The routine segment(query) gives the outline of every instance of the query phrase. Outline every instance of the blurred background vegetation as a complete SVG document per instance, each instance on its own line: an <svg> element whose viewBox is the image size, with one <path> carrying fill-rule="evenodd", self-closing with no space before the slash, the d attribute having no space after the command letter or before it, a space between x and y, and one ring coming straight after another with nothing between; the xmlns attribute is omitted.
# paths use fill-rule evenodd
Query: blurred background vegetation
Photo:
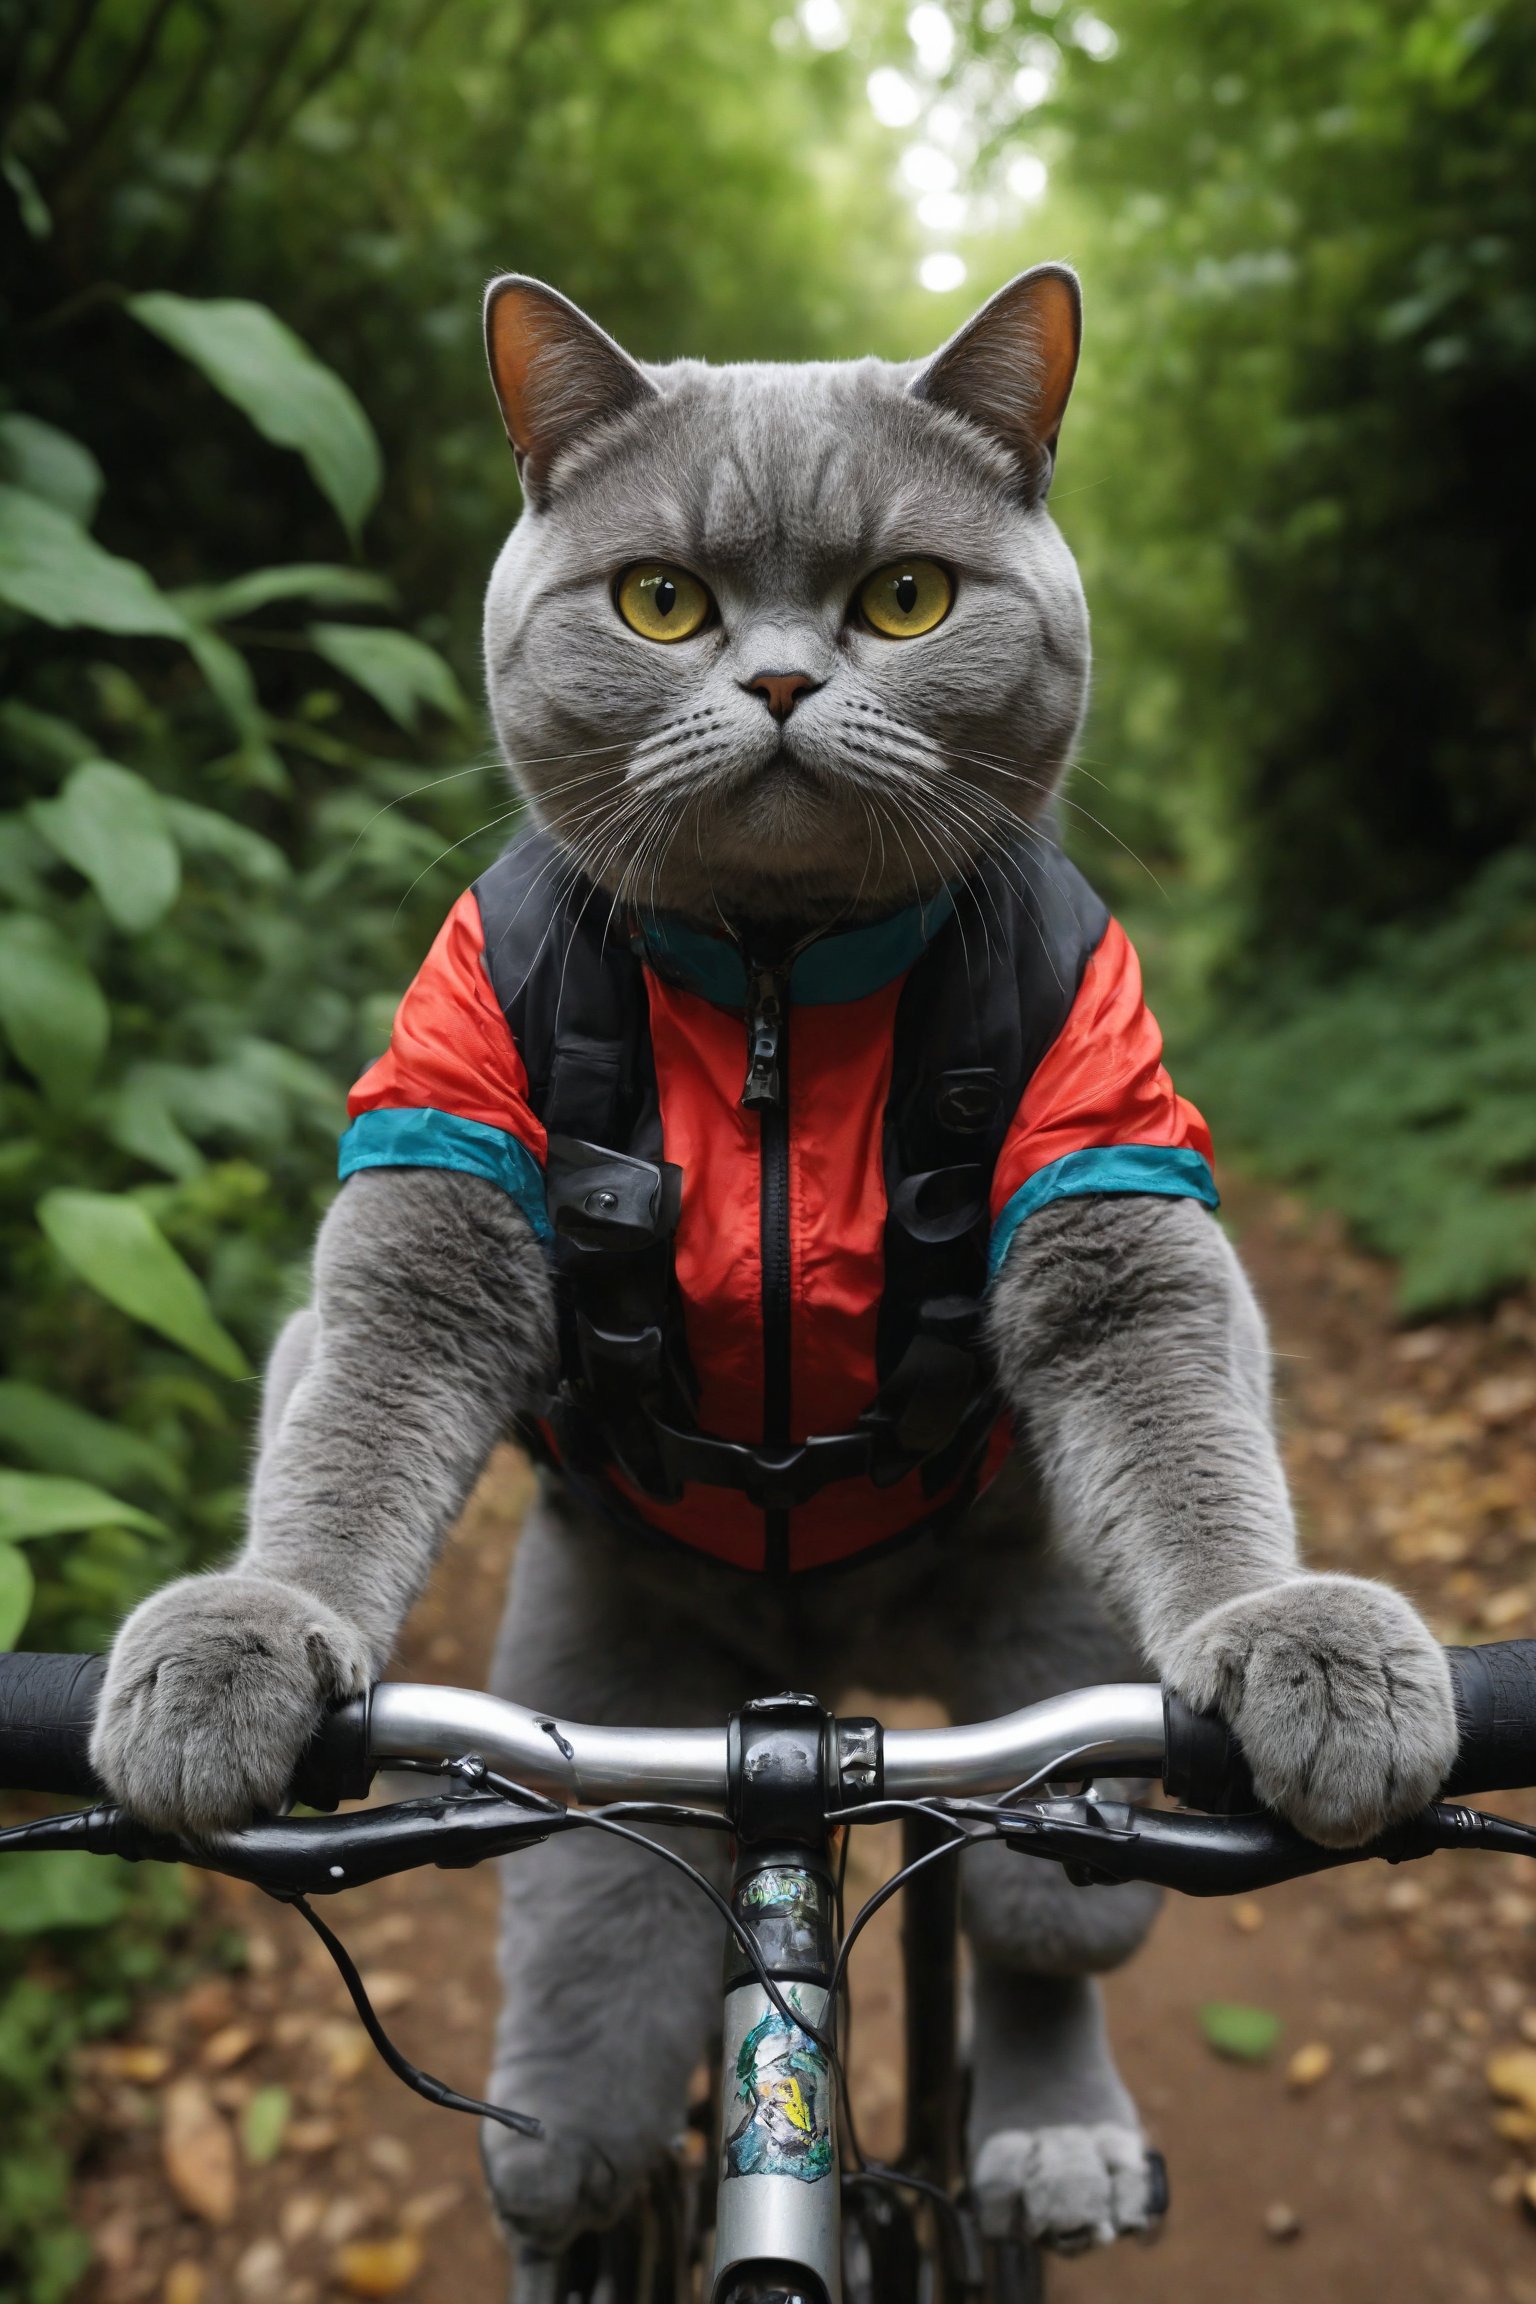
<svg viewBox="0 0 1536 2304"><path fill-rule="evenodd" d="M100 1644L132 1598L235 1533L257 1367L328 1193L341 1104L444 910L505 836L507 798L484 733L476 660L479 592L517 495L481 368L477 300L490 273L513 265L555 280L642 356L783 357L924 352L1016 268L1063 254L1084 271L1090 334L1055 498L1095 607L1099 675L1068 835L1137 931L1185 1081L1209 1108L1221 1147L1330 1201L1401 1267L1405 1311L1476 1302L1531 1275L1536 1245L1536 16L1510 0L1102 0L950 0L303 0L0 0L7 108L0 151L0 1237L0 1638L39 1647ZM85 2248L58 2210L69 2161L61 2079L80 2033L120 2023L125 1993L176 1950L176 1910L124 1878L0 1864L0 2299L67 2296Z"/></svg>

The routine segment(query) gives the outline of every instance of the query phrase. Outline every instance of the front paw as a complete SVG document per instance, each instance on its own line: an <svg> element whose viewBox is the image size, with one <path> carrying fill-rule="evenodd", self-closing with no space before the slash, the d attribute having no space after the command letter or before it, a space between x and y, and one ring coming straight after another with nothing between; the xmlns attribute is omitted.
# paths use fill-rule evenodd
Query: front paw
<svg viewBox="0 0 1536 2304"><path fill-rule="evenodd" d="M238 1826L281 1805L304 1747L326 1705L364 1691L370 1679L370 1659L359 1634L327 1605L295 1587L239 1570L179 1580L151 1596L125 1621L111 1653L91 1748L93 1766L121 1804L149 1824L200 1834Z"/></svg>
<svg viewBox="0 0 1536 2304"><path fill-rule="evenodd" d="M973 2170L973 2189L983 2234L991 2239L1025 2238L1063 2254L1075 2254L1149 2228L1156 2212L1146 2142L1136 2129L1113 2122L999 2131L982 2144Z"/></svg>
<svg viewBox="0 0 1536 2304"><path fill-rule="evenodd" d="M615 2169L599 2145L574 2133L547 2133L539 2138L526 2138L489 2121L481 2124L481 2156L494 2208L513 2240L555 2256L582 2232L600 2227L612 2219L621 2197Z"/></svg>
<svg viewBox="0 0 1536 2304"><path fill-rule="evenodd" d="M1321 1845L1357 1847L1432 1801L1449 1773L1458 1743L1449 1669L1443 1652L1409 1602L1386 1586L1342 1575L1307 1575L1216 1607L1189 1627L1166 1662L1165 1679L1196 1709L1217 1711L1238 1734L1260 1798Z"/></svg>

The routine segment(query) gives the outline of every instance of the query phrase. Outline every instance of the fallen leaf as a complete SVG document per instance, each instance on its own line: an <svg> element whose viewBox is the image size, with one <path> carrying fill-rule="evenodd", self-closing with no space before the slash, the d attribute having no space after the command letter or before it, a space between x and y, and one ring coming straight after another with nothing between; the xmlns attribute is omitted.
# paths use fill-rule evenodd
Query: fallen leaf
<svg viewBox="0 0 1536 2304"><path fill-rule="evenodd" d="M1267 2207L1264 2217L1264 2228L1268 2238L1279 2243L1291 2242L1299 2237L1302 2229L1300 2216L1289 2204L1278 2202Z"/></svg>
<svg viewBox="0 0 1536 2304"><path fill-rule="evenodd" d="M247 2024L236 2023L221 2027L205 2041L200 2052L200 2061L207 2070L218 2072L229 2070L250 2054L257 2044L259 2035L255 2028Z"/></svg>
<svg viewBox="0 0 1536 2304"><path fill-rule="evenodd" d="M318 2155L333 2149L339 2139L339 2130L335 2122L321 2118L305 2118L289 2121L283 2142L286 2149L304 2155Z"/></svg>
<svg viewBox="0 0 1536 2304"><path fill-rule="evenodd" d="M1199 2022L1208 2045L1220 2055L1239 2061L1262 2062L1271 2055L1283 2029L1280 2019L1268 2010L1235 2002L1209 2002L1199 2009Z"/></svg>
<svg viewBox="0 0 1536 2304"><path fill-rule="evenodd" d="M1536 2006L1521 2011L1517 2027L1523 2038L1536 2045Z"/></svg>
<svg viewBox="0 0 1536 2304"><path fill-rule="evenodd" d="M1494 2114L1492 2124L1495 2133L1507 2141L1525 2146L1536 2145L1536 2113L1521 2106L1508 2105Z"/></svg>
<svg viewBox="0 0 1536 2304"><path fill-rule="evenodd" d="M1390 1883L1384 1892L1382 1900L1383 1909L1393 1917L1409 1916L1422 1910L1427 1900L1425 1888L1417 1880L1400 1879Z"/></svg>
<svg viewBox="0 0 1536 2304"><path fill-rule="evenodd" d="M319 2036L329 2072L334 2079L343 2083L355 2081L367 2067L373 2052L370 2040L360 2024L352 2020L332 2020L322 2028Z"/></svg>
<svg viewBox="0 0 1536 2304"><path fill-rule="evenodd" d="M396 2295L414 2279L424 2259L421 2241L412 2233L406 2232L378 2241L354 2241L338 2249L334 2269L347 2293L361 2298L386 2298Z"/></svg>
<svg viewBox="0 0 1536 2304"><path fill-rule="evenodd" d="M377 2013L387 2015L404 2006L414 1997L416 1987L414 1978L405 1972L383 1970L365 1972L362 1977L363 1986Z"/></svg>
<svg viewBox="0 0 1536 2304"><path fill-rule="evenodd" d="M167 2274L162 2291L162 2304L203 2304L206 2288L205 2275L202 2266L190 2260L182 2260L172 2265Z"/></svg>
<svg viewBox="0 0 1536 2304"><path fill-rule="evenodd" d="M317 2230L325 2207L324 2196L315 2192L302 2191L292 2194L283 2201L279 2214L279 2229L286 2246L297 2247Z"/></svg>
<svg viewBox="0 0 1536 2304"><path fill-rule="evenodd" d="M406 2202L400 2213L401 2225L408 2231L422 2233L461 2203L465 2188L459 2183L446 2182ZM697 2134L693 2129L688 2134Z"/></svg>
<svg viewBox="0 0 1536 2304"><path fill-rule="evenodd" d="M281 1955L273 1939L262 1931L252 1929L246 1933L245 1942L246 1965L253 1976L266 1977L275 1974L281 1965Z"/></svg>
<svg viewBox="0 0 1536 2304"><path fill-rule="evenodd" d="M1505 1375L1487 1378L1473 1388L1468 1398L1468 1405L1481 1422L1490 1426L1498 1426L1514 1422L1536 1407L1536 1378L1524 1375Z"/></svg>
<svg viewBox="0 0 1536 2304"><path fill-rule="evenodd" d="M241 2122L241 2141L246 2160L253 2166L261 2166L273 2160L281 2149L292 2111L292 2099L288 2090L280 2085L273 2084L259 2089L246 2105Z"/></svg>
<svg viewBox="0 0 1536 2304"><path fill-rule="evenodd" d="M1353 2059L1351 2069L1354 2079L1364 2083L1370 2083L1388 2077L1395 2067L1395 2059L1390 2049L1381 2043L1371 2043L1362 2048Z"/></svg>
<svg viewBox="0 0 1536 2304"><path fill-rule="evenodd" d="M182 2013L200 2031L211 2032L230 2022L235 2012L235 1999L232 1984L224 1977L211 1977L200 1980L183 1995L180 2005Z"/></svg>
<svg viewBox="0 0 1536 2304"><path fill-rule="evenodd" d="M234 2287L241 2304L280 2304L285 2289L286 2259L280 2243L268 2236L255 2241L243 2251L234 2268Z"/></svg>
<svg viewBox="0 0 1536 2304"><path fill-rule="evenodd" d="M128 2042L102 2042L91 2049L86 2060L90 2069L100 2076L143 2085L155 2085L165 2079L171 2068L171 2058L164 2049L142 2043Z"/></svg>
<svg viewBox="0 0 1536 2304"><path fill-rule="evenodd" d="M1530 1613L1532 1602L1531 1588L1521 1584L1493 1594L1483 1601L1478 1611L1479 1621L1488 1629L1502 1629L1525 1618Z"/></svg>
<svg viewBox="0 0 1536 2304"><path fill-rule="evenodd" d="M1511 2048L1499 2051L1489 2058L1484 2068L1487 2083L1494 2096L1517 2103L1536 2114L1536 2048Z"/></svg>
<svg viewBox="0 0 1536 2304"><path fill-rule="evenodd" d="M1229 1914L1232 1925L1242 1934L1255 1934L1263 1928L1265 1915L1263 1909L1259 1904L1251 1900L1244 1900L1231 1905Z"/></svg>
<svg viewBox="0 0 1536 2304"><path fill-rule="evenodd" d="M1286 2070L1286 2081L1289 2088L1297 2092L1309 2091L1320 2083L1331 2071L1334 2059L1332 2049L1324 2042L1310 2042L1297 2049L1289 2060Z"/></svg>
<svg viewBox="0 0 1536 2304"><path fill-rule="evenodd" d="M399 2137L388 2133L378 2133L367 2139L364 2148L365 2154L372 2165L387 2177L402 2180L411 2176L416 2158L407 2144Z"/></svg>
<svg viewBox="0 0 1536 2304"><path fill-rule="evenodd" d="M200 2079L185 2077L172 2082L165 2092L162 2134L162 2156L168 2180L179 2203L191 2213L214 2225L228 2224L234 2216L238 2192L238 2175L233 2134Z"/></svg>

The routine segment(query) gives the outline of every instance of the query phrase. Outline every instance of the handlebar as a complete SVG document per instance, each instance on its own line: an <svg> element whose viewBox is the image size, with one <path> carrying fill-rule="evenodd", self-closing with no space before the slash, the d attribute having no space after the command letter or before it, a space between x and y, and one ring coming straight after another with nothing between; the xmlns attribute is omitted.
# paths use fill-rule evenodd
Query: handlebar
<svg viewBox="0 0 1536 2304"><path fill-rule="evenodd" d="M824 1764L830 1806L862 1799L972 1798L1000 1793L1041 1775L1157 1777L1182 1805L1219 1814L1251 1812L1259 1805L1237 1739L1224 1724L1146 1682L1072 1691L990 1721L939 1729L884 1731L870 1721L832 1722ZM386 1682L327 1717L303 1759L293 1791L305 1804L323 1809L366 1795L374 1771L395 1759L438 1760L474 1751L495 1768L550 1799L587 1805L613 1800L678 1802L725 1810L729 1777L728 1729L635 1729L572 1723L477 1691ZM106 1665L100 1656L0 1655L0 1788L105 1797L89 1764L89 1740ZM1442 1793L1470 1795L1536 1784L1536 1639L1447 1649L1461 1734L1457 1760Z"/></svg>

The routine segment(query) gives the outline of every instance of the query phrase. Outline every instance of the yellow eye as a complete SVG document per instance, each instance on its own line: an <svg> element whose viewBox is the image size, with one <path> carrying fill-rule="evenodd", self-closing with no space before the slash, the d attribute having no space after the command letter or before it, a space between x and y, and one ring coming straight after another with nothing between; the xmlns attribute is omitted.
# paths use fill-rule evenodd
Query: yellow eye
<svg viewBox="0 0 1536 2304"><path fill-rule="evenodd" d="M625 622L643 638L665 643L685 640L699 631L709 616L712 604L708 591L698 579L682 569L667 563L637 563L623 572L615 590L616 605Z"/></svg>
<svg viewBox="0 0 1536 2304"><path fill-rule="evenodd" d="M869 577L859 590L858 603L866 622L882 635L896 639L918 636L936 627L948 613L955 592L951 578L942 567L929 559L915 558L896 561Z"/></svg>

